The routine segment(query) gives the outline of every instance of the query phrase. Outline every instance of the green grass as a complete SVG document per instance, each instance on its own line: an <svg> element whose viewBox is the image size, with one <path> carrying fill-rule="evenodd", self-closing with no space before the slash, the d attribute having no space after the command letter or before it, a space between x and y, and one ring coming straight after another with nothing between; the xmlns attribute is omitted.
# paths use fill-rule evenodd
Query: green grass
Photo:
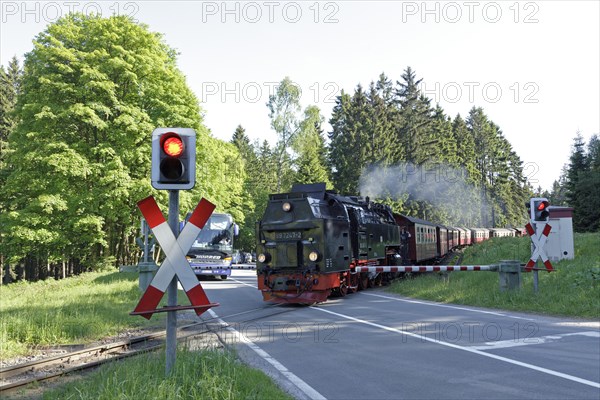
<svg viewBox="0 0 600 400"><path fill-rule="evenodd" d="M135 308L141 296L138 286L138 274L112 271L87 273L60 281L50 280L35 282L21 282L0 286L0 359L7 359L18 355L29 354L39 347L87 343L98 339L116 334L126 329L141 327L163 327L165 314L155 314L150 321L138 316L127 315ZM188 304L187 299L182 299L182 304Z"/></svg>
<svg viewBox="0 0 600 400"><path fill-rule="evenodd" d="M406 296L448 303L453 303L510 310L566 316L600 319L600 233L575 234L575 259L553 263L556 272L550 273L539 271L539 293L533 292L533 273L522 273L522 288L517 291L500 292L498 272L452 272L447 276L437 273L397 281L389 287L389 291ZM501 260L515 259L525 263L530 257L530 238L497 238L466 249L462 265L479 265L496 264Z"/></svg>
<svg viewBox="0 0 600 400"><path fill-rule="evenodd" d="M262 372L252 369L237 361L234 354L217 350L207 350L193 352L179 349L175 366L169 377L165 378L165 363L164 352L143 355L134 359L108 364L85 378L44 393L43 399L76 399L80 400L115 399L127 400L162 399L291 399L291 397L283 392Z"/></svg>
<svg viewBox="0 0 600 400"><path fill-rule="evenodd" d="M138 316L127 315L136 306L141 296L138 286L138 277L137 273L95 272L59 281L51 280L32 283L22 282L0 287L0 355L2 359L32 353L35 349L46 346L83 344L136 327L149 327L164 328L165 314L155 314L150 321ZM232 353L217 350L189 351L179 348L174 370L169 378L164 378L165 359L163 351L109 364L83 378L43 393L43 398L50 399L247 399L291 399L265 375L240 363ZM179 304L189 304L183 292L179 291ZM165 295L161 304L167 300Z"/></svg>

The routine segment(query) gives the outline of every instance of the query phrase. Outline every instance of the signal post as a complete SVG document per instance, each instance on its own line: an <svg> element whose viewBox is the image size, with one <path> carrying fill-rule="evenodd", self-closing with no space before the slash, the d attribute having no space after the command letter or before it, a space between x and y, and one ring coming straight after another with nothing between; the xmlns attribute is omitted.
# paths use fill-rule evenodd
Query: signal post
<svg viewBox="0 0 600 400"><path fill-rule="evenodd" d="M196 134L194 130L189 128L180 129L158 128L152 132L152 161L151 178L152 186L156 189L165 189L169 190L168 224L177 239L179 233L179 190L192 189L195 184L195 144ZM166 332L166 374L168 375L175 363L176 357L176 311L169 311L167 315ZM174 276L169 285L167 295L167 307L175 307L177 303L177 277Z"/></svg>
<svg viewBox="0 0 600 400"><path fill-rule="evenodd" d="M130 315L141 315L149 320L154 312L167 312L166 335L166 375L169 375L175 363L177 342L176 331L176 311L186 309L194 309L197 315L218 304L210 302L186 259L185 255L215 208L214 204L202 199L179 235L179 190L189 190L195 186L196 158L196 132L190 128L156 128L152 134L152 150L151 183L154 188L160 190L169 190L169 200L168 221L166 221L152 196L138 202L138 206L164 251L166 258L135 309ZM179 278L192 306L177 306L177 282ZM156 309L166 289L167 295L167 307Z"/></svg>
<svg viewBox="0 0 600 400"><path fill-rule="evenodd" d="M530 223L526 224L526 229L532 241L532 256L526 265L525 271L529 272L533 270L534 276L533 282L534 286L534 291L537 292L539 285L538 272L540 269L538 259L541 258L546 269L549 273L554 270L548 258L544 247L549 234L552 228L548 223L549 217L549 210L550 202L545 198L531 198L527 205L530 215Z"/></svg>

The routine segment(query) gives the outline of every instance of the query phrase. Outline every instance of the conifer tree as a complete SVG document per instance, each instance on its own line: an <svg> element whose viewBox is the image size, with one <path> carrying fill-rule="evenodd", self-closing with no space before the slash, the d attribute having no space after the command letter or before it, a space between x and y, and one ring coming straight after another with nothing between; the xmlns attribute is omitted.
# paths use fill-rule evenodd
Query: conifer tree
<svg viewBox="0 0 600 400"><path fill-rule="evenodd" d="M406 161L417 165L421 165L429 159L428 155L434 151L436 142L429 137L433 111L430 105L430 101L427 97L423 95L419 88L422 79L417 79L416 74L409 66L401 76L403 81L397 81L396 97L400 115L399 142L403 145L406 156Z"/></svg>
<svg viewBox="0 0 600 400"><path fill-rule="evenodd" d="M598 189L600 186L600 172L598 156L600 152L598 136L594 135L589 142L586 154L585 143L581 134L577 132L574 142L566 175L566 196L569 205L574 208L573 224L576 231L597 231L600 227L600 214L598 210L600 206L600 195Z"/></svg>
<svg viewBox="0 0 600 400"><path fill-rule="evenodd" d="M396 126L397 111L393 102L392 92L393 88L390 81L382 74L377 83L371 82L367 95L368 102L366 106L368 114L365 121L366 136L368 137L368 145L367 154L369 164L381 166L392 165L395 159L399 159L404 155L401 153L396 132L397 124Z"/></svg>
<svg viewBox="0 0 600 400"><path fill-rule="evenodd" d="M318 107L314 106L310 106L305 109L304 118L300 125L300 130L294 144L294 148L298 156L295 161L297 171L295 178L295 182L300 183L309 183L322 182L326 183L327 187L331 188L330 175L327 167L325 141L322 135L322 123L324 119L321 115Z"/></svg>
<svg viewBox="0 0 600 400"><path fill-rule="evenodd" d="M335 189L342 193L349 194L358 194L358 183L363 168L368 164L370 151L368 129L368 99L361 85L358 85L352 97L342 91L336 100L331 119L332 131L329 135L330 143L330 159Z"/></svg>
<svg viewBox="0 0 600 400"><path fill-rule="evenodd" d="M8 139L17 122L17 116L14 111L21 84L22 70L15 55L9 63L5 72L4 66L0 66L0 187L4 187L7 175L11 168L5 164L6 155L8 150ZM0 285L5 281L10 282L15 279L15 275L9 263L5 263L4 256L0 251ZM4 238L4 234L0 228L0 248ZM3 202L0 201L0 214L4 213L4 209Z"/></svg>

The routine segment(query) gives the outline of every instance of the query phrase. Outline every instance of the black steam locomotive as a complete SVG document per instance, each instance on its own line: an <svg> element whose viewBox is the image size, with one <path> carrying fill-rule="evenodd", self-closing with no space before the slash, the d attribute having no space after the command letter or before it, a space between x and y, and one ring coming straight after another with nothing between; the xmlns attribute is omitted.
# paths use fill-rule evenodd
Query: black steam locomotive
<svg viewBox="0 0 600 400"><path fill-rule="evenodd" d="M392 278L391 273L378 274L353 272L355 266L374 265L401 265L402 256L401 231L389 207L375 202L370 202L369 198L342 196L327 190L324 183L295 185L290 193L271 195L263 218L257 225L257 265L258 285L266 301L297 303L313 303L325 301L330 295L343 295Z"/></svg>

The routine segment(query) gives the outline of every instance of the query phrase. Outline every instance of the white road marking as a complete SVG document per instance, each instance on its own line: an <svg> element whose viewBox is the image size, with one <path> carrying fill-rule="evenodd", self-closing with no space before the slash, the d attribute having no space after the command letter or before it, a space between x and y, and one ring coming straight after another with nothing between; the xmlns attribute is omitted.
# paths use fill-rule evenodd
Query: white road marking
<svg viewBox="0 0 600 400"><path fill-rule="evenodd" d="M382 295L362 292L363 295L378 297L387 299L392 300L410 303L441 307L467 311L493 315L510 318L526 320L532 321L536 321L536 319L532 318L521 317L502 313L489 311L474 309L466 307L462 307L451 305L434 302L423 301L404 299L396 297Z"/></svg>
<svg viewBox="0 0 600 400"><path fill-rule="evenodd" d="M575 321L567 321L565 322L561 322L555 323L555 325L562 326L580 327L600 329L600 321L581 321L583 322Z"/></svg>
<svg viewBox="0 0 600 400"><path fill-rule="evenodd" d="M376 327L386 330L422 339L431 342L458 349L517 365L551 375L552 375L597 388L600 388L600 384L570 375L500 356L488 353L485 353L481 350L489 350L493 349L534 344L538 343L507 341L502 341L486 343L486 346L471 346L465 347L429 338L428 337L370 322L313 306L311 308L338 316L344 318ZM534 321L535 319L513 316L508 314L448 305L444 304L418 301L361 292L365 295L406 302L444 307L512 318L528 320ZM600 337L600 332L594 331L582 332L558 335L553 335L530 339L539 339L542 344L544 339L557 340L566 336L580 335L592 337ZM241 284L255 288L258 287L233 279L232 280Z"/></svg>
<svg viewBox="0 0 600 400"><path fill-rule="evenodd" d="M487 342L483 345L475 346L468 346L469 348L483 351L504 348L550 343L557 341L569 336L584 336L596 338L600 338L600 332L596 331L587 331L585 332L578 332L574 333L550 335L538 337L533 337L521 340L520 341L510 340L491 342Z"/></svg>
<svg viewBox="0 0 600 400"><path fill-rule="evenodd" d="M259 356L270 364L291 382L310 399L322 400L326 400L326 398L300 378L294 374L274 358L244 335L233 328L220 318L218 316L213 310L209 309L208 313L226 329L233 334L238 341L244 343L250 348Z"/></svg>
<svg viewBox="0 0 600 400"><path fill-rule="evenodd" d="M551 375L559 377L596 388L600 388L600 383L595 382L584 379L563 373L534 365L515 360L478 350L471 347L465 347L450 343L437 340L424 336L379 324L342 314L314 306L309 308L327 313L349 320L364 324L388 331L413 337L430 342L471 353L501 361Z"/></svg>
<svg viewBox="0 0 600 400"><path fill-rule="evenodd" d="M248 286L253 288L258 289L258 287L254 285L249 284L242 281L236 279L230 278L230 280L243 285Z"/></svg>

